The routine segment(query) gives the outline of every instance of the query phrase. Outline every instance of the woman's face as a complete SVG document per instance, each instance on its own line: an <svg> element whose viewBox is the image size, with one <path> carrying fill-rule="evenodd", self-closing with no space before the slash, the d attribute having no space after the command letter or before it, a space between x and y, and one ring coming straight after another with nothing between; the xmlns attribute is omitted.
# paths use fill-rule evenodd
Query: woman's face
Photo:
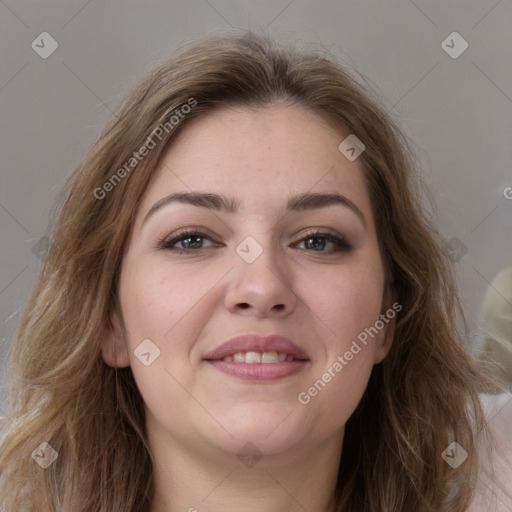
<svg viewBox="0 0 512 512"><path fill-rule="evenodd" d="M345 136L327 125L323 120L305 109L277 105L258 109L232 108L219 110L191 121L162 156L154 179L141 203L122 265L119 292L127 339L117 326L103 339L103 358L113 366L130 366L145 403L149 438L176 442L182 446L216 448L236 454L248 442L263 454L275 454L302 447L307 449L327 441L341 443L343 426L356 407L366 387L373 365L385 357L391 342L394 321L386 313L391 305L383 303L384 274L369 197L358 160L350 161L337 149Z"/></svg>

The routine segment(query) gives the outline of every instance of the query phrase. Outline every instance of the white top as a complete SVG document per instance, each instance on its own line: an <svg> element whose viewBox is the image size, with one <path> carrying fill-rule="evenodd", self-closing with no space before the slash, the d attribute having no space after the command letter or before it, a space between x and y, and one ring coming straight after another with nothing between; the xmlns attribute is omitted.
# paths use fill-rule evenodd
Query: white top
<svg viewBox="0 0 512 512"><path fill-rule="evenodd" d="M496 448L492 451L484 444L481 448L481 467L478 478L475 497L467 512L512 512L512 393L503 393L498 395L481 395L481 399L487 421L491 430L495 436L496 442Z"/></svg>

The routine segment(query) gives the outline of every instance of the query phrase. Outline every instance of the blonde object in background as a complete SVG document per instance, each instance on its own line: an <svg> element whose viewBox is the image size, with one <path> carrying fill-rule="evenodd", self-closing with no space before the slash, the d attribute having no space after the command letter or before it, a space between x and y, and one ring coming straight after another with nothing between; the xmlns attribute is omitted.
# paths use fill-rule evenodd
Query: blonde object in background
<svg viewBox="0 0 512 512"><path fill-rule="evenodd" d="M508 267L500 272L495 278L487 290L482 307L482 328L484 335L484 342L476 357L480 367L496 384L495 393L512 390L512 267Z"/></svg>
<svg viewBox="0 0 512 512"><path fill-rule="evenodd" d="M499 273L488 288L483 301L481 317L484 341L482 346L475 356L480 369L490 378L490 386L486 391L491 394L481 394L481 400L488 425L495 437L497 449L493 449L483 444L481 448L481 464L475 498L468 512L477 512L491 509L500 512L509 512L512 508L512 359L512 267L508 267Z"/></svg>

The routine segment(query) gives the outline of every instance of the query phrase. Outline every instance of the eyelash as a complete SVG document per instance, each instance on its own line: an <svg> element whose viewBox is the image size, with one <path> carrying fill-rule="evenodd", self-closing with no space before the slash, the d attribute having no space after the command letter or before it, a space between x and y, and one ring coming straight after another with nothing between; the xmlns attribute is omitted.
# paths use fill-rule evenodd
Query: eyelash
<svg viewBox="0 0 512 512"><path fill-rule="evenodd" d="M330 252L350 252L353 248L349 242L344 237L335 235L331 233L319 230L311 230L313 231L306 232L296 244L313 238L320 238L333 243L337 248Z"/></svg>
<svg viewBox="0 0 512 512"><path fill-rule="evenodd" d="M158 248L170 251L174 251L181 254L198 252L208 248L190 249L181 249L173 247L177 243L187 238L198 237L212 241L209 235L197 229L191 228L193 229L184 229L179 231L171 238L164 239L158 244ZM292 244L295 245L313 238L320 238L332 243L337 247L333 250L324 252L327 253L350 252L353 248L349 242L343 237L338 236L331 233L319 230L311 230L303 235L300 240ZM323 253L324 251L317 251L305 249L301 249L307 251Z"/></svg>
<svg viewBox="0 0 512 512"><path fill-rule="evenodd" d="M207 234L197 229L191 228L193 229L186 229L180 230L172 236L172 238L165 239L158 244L159 248L171 251L175 251L179 254L195 252L205 249L206 248L194 249L181 249L173 247L176 243L184 239L189 238L196 236L206 239L211 240L211 237Z"/></svg>

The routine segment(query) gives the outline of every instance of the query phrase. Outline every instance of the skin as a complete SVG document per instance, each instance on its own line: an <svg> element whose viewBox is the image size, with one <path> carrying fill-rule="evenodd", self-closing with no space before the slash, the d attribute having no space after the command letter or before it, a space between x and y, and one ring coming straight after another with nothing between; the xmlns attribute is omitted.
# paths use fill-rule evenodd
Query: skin
<svg viewBox="0 0 512 512"><path fill-rule="evenodd" d="M123 319L113 318L102 339L102 355L107 364L118 367L131 366L146 407L148 437L155 464L155 495L150 512L199 511L331 511L345 424L361 399L373 366L387 355L392 341L394 324L391 320L306 406L296 399L324 374L365 328L372 326L390 306L384 298L384 271L369 197L358 160L351 162L337 149L344 136L312 112L296 107L278 104L263 108L224 108L191 121L163 154L154 178L141 203L122 265L119 294ZM223 373L203 360L203 355L238 333L278 334L287 337L308 353L309 361L300 373L272 382L247 382ZM237 214L178 202L159 208L143 222L152 205L172 193L191 190L226 195L240 203ZM304 211L285 211L288 198L310 192L343 194L360 210L364 221L350 208L340 204ZM186 227L201 227L208 235L200 249L183 249L183 239L171 249L161 249L159 243ZM253 263L246 263L235 250L248 235L254 238L264 251ZM133 353L143 339L149 339L160 349L160 355L147 367ZM336 245L321 238L309 243L311 227L347 238L352 249L336 251ZM255 446L262 458L249 468L236 455L247 442ZM123 320L127 335L120 329Z"/></svg>

